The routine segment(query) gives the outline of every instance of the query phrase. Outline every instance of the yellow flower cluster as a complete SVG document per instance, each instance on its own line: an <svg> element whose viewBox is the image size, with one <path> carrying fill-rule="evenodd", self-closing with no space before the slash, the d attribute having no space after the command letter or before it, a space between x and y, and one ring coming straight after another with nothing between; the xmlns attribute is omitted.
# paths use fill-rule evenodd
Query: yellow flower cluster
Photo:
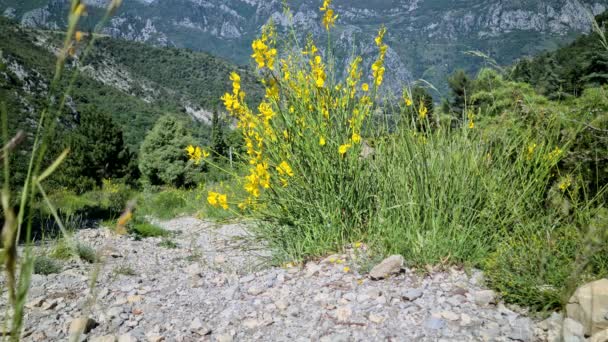
<svg viewBox="0 0 608 342"><path fill-rule="evenodd" d="M475 128L474 117L474 113L472 112L468 112L467 117L468 115L468 126L470 129L474 129Z"/></svg>
<svg viewBox="0 0 608 342"><path fill-rule="evenodd" d="M563 192L565 192L572 184L572 177L569 175L562 179L562 180L559 185L560 190Z"/></svg>
<svg viewBox="0 0 608 342"><path fill-rule="evenodd" d="M206 158L209 156L209 152L206 151L197 146L190 145L185 148L185 150L188 155L189 159L193 161L195 165L199 165L201 163L202 159Z"/></svg>
<svg viewBox="0 0 608 342"><path fill-rule="evenodd" d="M251 56L257 64L258 70L266 67L270 70L274 70L275 60L277 53L275 46L275 38L276 34L274 25L271 24L264 26L261 38L254 40L252 44L253 53Z"/></svg>
<svg viewBox="0 0 608 342"><path fill-rule="evenodd" d="M220 207L226 210L227 209L229 208L227 200L227 195L215 192L210 191L208 194L207 200L210 205L214 207Z"/></svg>
<svg viewBox="0 0 608 342"><path fill-rule="evenodd" d="M327 31L329 31L331 27L335 26L335 21L337 20L338 16L334 14L334 10L328 7L331 5L332 0L324 0L323 5L320 9L321 12L324 12L323 19L322 17L322 22Z"/></svg>
<svg viewBox="0 0 608 342"><path fill-rule="evenodd" d="M558 147L555 147L555 149L549 153L546 157L546 159L550 161L552 163L556 163L562 155L563 151Z"/></svg>
<svg viewBox="0 0 608 342"><path fill-rule="evenodd" d="M536 149L537 145L536 143L530 143L527 148L527 152L526 159L528 160L532 160L534 153Z"/></svg>
<svg viewBox="0 0 608 342"><path fill-rule="evenodd" d="M382 27L379 31L377 36L375 39L376 46L379 48L379 56L377 60L372 64L372 70L374 82L377 88L382 84L385 71L384 62L387 50L388 50L388 46L382 42L387 31L385 27Z"/></svg>
<svg viewBox="0 0 608 342"><path fill-rule="evenodd" d="M423 120L427 117L428 110L423 100L421 98L418 110L419 117L422 121Z"/></svg>

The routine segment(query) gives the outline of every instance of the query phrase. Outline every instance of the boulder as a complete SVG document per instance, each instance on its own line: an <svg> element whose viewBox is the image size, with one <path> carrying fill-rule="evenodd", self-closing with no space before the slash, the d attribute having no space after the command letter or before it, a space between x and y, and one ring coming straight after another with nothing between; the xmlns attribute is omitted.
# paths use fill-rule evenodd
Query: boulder
<svg viewBox="0 0 608 342"><path fill-rule="evenodd" d="M572 319L581 323L583 327L585 336L591 336L608 328L608 279L601 279L596 281L586 284L578 288L570 299L566 307L567 317Z"/></svg>
<svg viewBox="0 0 608 342"><path fill-rule="evenodd" d="M600 332L596 333L591 337L590 342L608 342L608 329L607 329Z"/></svg>
<svg viewBox="0 0 608 342"><path fill-rule="evenodd" d="M383 279L393 274L396 274L401 272L404 262L404 258L400 255L393 255L383 260L381 263L380 263L373 267L369 274L372 279Z"/></svg>

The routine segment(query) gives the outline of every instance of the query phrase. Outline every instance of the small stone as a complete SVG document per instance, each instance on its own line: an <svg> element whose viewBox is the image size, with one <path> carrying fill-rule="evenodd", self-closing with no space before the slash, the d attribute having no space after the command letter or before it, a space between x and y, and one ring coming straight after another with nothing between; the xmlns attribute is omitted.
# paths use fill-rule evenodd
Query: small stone
<svg viewBox="0 0 608 342"><path fill-rule="evenodd" d="M160 342L165 340L164 336L153 334L148 336L147 337L148 342Z"/></svg>
<svg viewBox="0 0 608 342"><path fill-rule="evenodd" d="M413 301L419 298L423 295L423 291L419 289L413 289L406 291L403 295L404 300Z"/></svg>
<svg viewBox="0 0 608 342"><path fill-rule="evenodd" d="M122 312L123 314L123 307L117 306L113 306L115 307L111 307L107 312L107 314L110 318L119 317Z"/></svg>
<svg viewBox="0 0 608 342"><path fill-rule="evenodd" d="M336 317L338 320L343 322L348 321L352 314L352 309L348 306L343 306L336 309Z"/></svg>
<svg viewBox="0 0 608 342"><path fill-rule="evenodd" d="M321 269L322 268L314 263L308 263L306 266L306 272L305 276L308 278L318 275Z"/></svg>
<svg viewBox="0 0 608 342"><path fill-rule="evenodd" d="M222 264L226 262L225 256L220 254L215 256L214 261L217 264Z"/></svg>
<svg viewBox="0 0 608 342"><path fill-rule="evenodd" d="M425 321L424 326L426 328L432 330L437 330L441 329L445 326L445 322L443 319L436 317L433 316L431 317Z"/></svg>
<svg viewBox="0 0 608 342"><path fill-rule="evenodd" d="M385 317L377 314L371 313L370 313L369 317L368 317L370 321L377 324L381 324L385 319Z"/></svg>
<svg viewBox="0 0 608 342"><path fill-rule="evenodd" d="M459 315L453 312L449 311L443 311L441 314L441 316L445 319L449 321L455 321L459 319L460 317Z"/></svg>
<svg viewBox="0 0 608 342"><path fill-rule="evenodd" d="M252 286L247 290L248 294L255 296L256 296L264 292L264 289L261 287L256 286Z"/></svg>
<svg viewBox="0 0 608 342"><path fill-rule="evenodd" d="M98 325L98 323L94 320L90 318L85 318L81 317L75 319L70 323L69 330L69 334L71 335L86 334Z"/></svg>
<svg viewBox="0 0 608 342"><path fill-rule="evenodd" d="M289 303L284 299L279 299L274 303L278 310L283 311L287 309L289 305Z"/></svg>
<svg viewBox="0 0 608 342"><path fill-rule="evenodd" d="M570 318L566 318L563 323L562 328L562 335L564 342L581 342L585 341L584 334L584 328L581 323Z"/></svg>
<svg viewBox="0 0 608 342"><path fill-rule="evenodd" d="M472 318L468 315L464 313L461 313L460 318L460 325L464 327L470 326L472 323Z"/></svg>
<svg viewBox="0 0 608 342"><path fill-rule="evenodd" d="M136 303L142 301L142 296L138 295L131 295L127 297L127 302L130 303Z"/></svg>
<svg viewBox="0 0 608 342"><path fill-rule="evenodd" d="M90 342L116 342L117 340L115 336L111 335L106 335L104 336L100 336L94 337L90 339Z"/></svg>
<svg viewBox="0 0 608 342"><path fill-rule="evenodd" d="M118 342L137 342L137 339L130 334L128 333L127 333L120 335L118 338Z"/></svg>
<svg viewBox="0 0 608 342"><path fill-rule="evenodd" d="M596 333L591 337L590 342L608 342L608 329L601 331Z"/></svg>
<svg viewBox="0 0 608 342"><path fill-rule="evenodd" d="M473 293L474 301L477 305L482 306L487 306L491 304L495 303L496 297L496 295L494 291L490 290L480 290L482 291L477 291Z"/></svg>
<svg viewBox="0 0 608 342"><path fill-rule="evenodd" d="M221 335L217 335L215 338L217 342L232 342L233 340L233 339L232 335L228 334L219 334Z"/></svg>
<svg viewBox="0 0 608 342"><path fill-rule="evenodd" d="M250 318L243 320L243 325L248 329L254 329L262 325L257 319Z"/></svg>
<svg viewBox="0 0 608 342"><path fill-rule="evenodd" d="M512 324L512 329L508 336L511 340L527 342L527 341L531 341L534 339L534 335L533 324L531 320L527 318L517 318Z"/></svg>
<svg viewBox="0 0 608 342"><path fill-rule="evenodd" d="M397 273L401 272L404 262L404 258L400 255L393 255L383 260L381 263L380 263L373 267L369 274L372 279L383 279L393 274L397 274Z"/></svg>
<svg viewBox="0 0 608 342"><path fill-rule="evenodd" d="M25 304L26 308L31 309L35 307L40 307L44 302L45 297L41 296L29 301L26 305Z"/></svg>
<svg viewBox="0 0 608 342"><path fill-rule="evenodd" d="M50 301L45 301L41 308L44 310L51 310L56 308L59 303L59 301L57 300L52 300Z"/></svg>
<svg viewBox="0 0 608 342"><path fill-rule="evenodd" d="M185 272L191 277L200 276L202 273L200 266L197 264L193 264L186 267Z"/></svg>

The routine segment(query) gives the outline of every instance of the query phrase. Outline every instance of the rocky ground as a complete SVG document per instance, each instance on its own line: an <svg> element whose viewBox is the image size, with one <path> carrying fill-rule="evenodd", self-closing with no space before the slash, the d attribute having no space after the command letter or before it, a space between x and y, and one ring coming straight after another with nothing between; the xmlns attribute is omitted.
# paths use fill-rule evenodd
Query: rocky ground
<svg viewBox="0 0 608 342"><path fill-rule="evenodd" d="M106 258L98 273L94 265L78 261L68 262L61 273L47 276L34 275L26 314L25 341L64 341L78 325L86 331L80 340L97 341L232 341L260 340L299 341L540 341L556 339L557 315L540 323L506 307L497 300L493 292L484 288L481 272L466 273L458 269L424 274L408 269L382 280L373 280L366 274L360 274L365 268L360 261L365 253L365 245L351 246L344 255L335 255L301 266L269 267L267 261L268 254L249 238L243 226L237 224L219 225L190 218L179 218L159 224L176 233L172 240L177 244L173 247L156 237L138 241L128 236L118 236L105 229L85 229L78 232L76 238L102 251ZM98 274L95 289L91 291L89 285L92 276ZM0 301L0 311L5 313L6 295Z"/></svg>

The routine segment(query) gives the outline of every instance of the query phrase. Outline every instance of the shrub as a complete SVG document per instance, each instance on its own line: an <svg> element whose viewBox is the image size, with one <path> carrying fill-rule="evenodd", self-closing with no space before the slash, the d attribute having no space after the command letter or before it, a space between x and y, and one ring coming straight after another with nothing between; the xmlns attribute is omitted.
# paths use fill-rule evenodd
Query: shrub
<svg viewBox="0 0 608 342"><path fill-rule="evenodd" d="M170 232L162 228L147 222L141 222L143 221L134 220L136 221L129 224L129 232L139 238L158 237L165 237L170 235Z"/></svg>
<svg viewBox="0 0 608 342"><path fill-rule="evenodd" d="M61 272L62 268L60 264L53 260L45 256L36 256L34 260L33 269L33 273L42 275L46 275L53 274Z"/></svg>
<svg viewBox="0 0 608 342"><path fill-rule="evenodd" d="M184 126L184 124L174 117L168 115L160 118L142 143L139 158L139 168L144 179L144 181L152 185L169 185L177 187L189 186L196 185L200 168L193 163L189 162L184 150L188 146L193 144L193 140Z"/></svg>
<svg viewBox="0 0 608 342"><path fill-rule="evenodd" d="M78 256L80 259L89 263L93 263L97 261L97 255L96 251L92 247L85 245L81 243L77 243L75 247L75 251Z"/></svg>

